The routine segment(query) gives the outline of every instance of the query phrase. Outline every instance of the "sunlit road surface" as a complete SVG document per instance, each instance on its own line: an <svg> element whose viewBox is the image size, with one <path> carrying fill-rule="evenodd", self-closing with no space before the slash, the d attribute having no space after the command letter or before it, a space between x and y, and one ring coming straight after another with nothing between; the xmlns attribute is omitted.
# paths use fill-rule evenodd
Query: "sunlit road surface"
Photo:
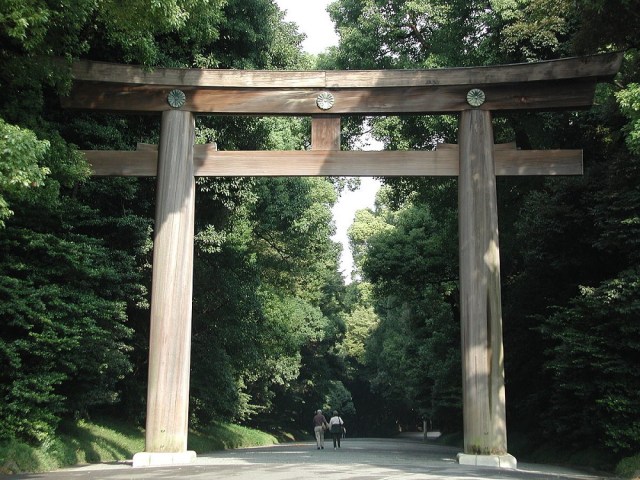
<svg viewBox="0 0 640 480"><path fill-rule="evenodd" d="M590 480L606 478L597 475L559 467L519 463L517 470L500 469L459 465L455 460L459 449L439 446L423 442L420 435L408 435L397 439L344 439L340 449L334 450L330 441L326 443L324 450L317 450L314 442L282 444L277 446L231 450L199 455L194 463L187 466L168 466L133 468L129 462L89 465L47 473L14 475L6 478L27 479L109 479L113 480L136 479L179 479L292 480L318 478L325 480L417 480L448 479L527 479L531 480L554 479L577 479Z"/></svg>

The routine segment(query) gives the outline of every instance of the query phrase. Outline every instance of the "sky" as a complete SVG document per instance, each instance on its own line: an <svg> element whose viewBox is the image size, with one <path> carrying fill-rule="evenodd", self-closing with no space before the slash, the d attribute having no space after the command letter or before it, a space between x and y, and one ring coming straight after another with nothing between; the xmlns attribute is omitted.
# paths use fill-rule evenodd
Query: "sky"
<svg viewBox="0 0 640 480"><path fill-rule="evenodd" d="M353 192L347 191L342 192L340 199L333 209L333 214L336 227L336 233L333 237L334 240L340 242L343 246L340 267L345 283L351 283L351 273L353 269L353 260L348 242L347 231L353 222L356 211L366 208L374 209L375 195L381 185L378 180L368 177L361 177L361 187L357 190Z"/></svg>
<svg viewBox="0 0 640 480"><path fill-rule="evenodd" d="M281 10L286 10L285 20L297 23L299 31L306 34L307 38L302 45L304 50L309 53L316 54L323 52L327 47L338 45L338 37L334 30L334 26L326 10L326 6L334 0L275 0ZM357 210L368 208L373 209L376 193L381 185L379 181L369 177L361 177L361 188L354 192L344 191L333 209L333 214L336 227L336 232L333 239L343 245L340 269L346 283L350 283L353 266L353 261L348 243L347 232L352 223ZM371 149L380 148L375 146Z"/></svg>
<svg viewBox="0 0 640 480"><path fill-rule="evenodd" d="M309 53L316 54L323 52L328 47L338 45L338 38L335 32L333 24L326 10L326 6L333 0L277 0L275 1L281 10L286 10L287 14L285 20L295 22L299 27L299 31L306 34L307 38L302 45L304 50Z"/></svg>

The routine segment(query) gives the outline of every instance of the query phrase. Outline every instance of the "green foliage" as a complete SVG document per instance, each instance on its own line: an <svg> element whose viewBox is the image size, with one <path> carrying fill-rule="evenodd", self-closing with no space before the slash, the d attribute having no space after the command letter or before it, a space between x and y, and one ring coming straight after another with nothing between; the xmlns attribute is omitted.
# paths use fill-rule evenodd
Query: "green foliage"
<svg viewBox="0 0 640 480"><path fill-rule="evenodd" d="M134 60L149 65L156 65L160 58L166 58L162 51L164 46L157 38L178 35L181 40L182 48L194 44L205 45L216 40L219 34L219 23L223 17L221 11L225 3L220 0L192 0L188 2L173 0L164 0L156 2L149 2L145 0L135 0L127 3L127 7L123 8L119 2L112 0L98 3L97 21L104 26L108 43L121 47L124 61Z"/></svg>
<svg viewBox="0 0 640 480"><path fill-rule="evenodd" d="M583 179L499 179L505 347L509 427L526 431L534 444L543 444L548 433L539 426L562 425L554 432L575 450L585 449L598 438L597 450L637 452L640 438L629 413L637 409L637 387L621 388L621 372L637 370L637 353L619 328L630 328L636 301L633 291L638 264L638 183L638 53L637 2L627 0L605 1L493 0L489 2L473 2L342 0L332 4L330 12L339 29L342 44L321 61L334 61L339 68L416 68L510 63L626 49L624 66L614 85L599 86L594 109L582 113L500 115L494 119L496 142L517 141L519 148L585 148L585 175ZM403 349L417 336L414 347L431 345L416 326L427 297L435 319L438 305L449 305L456 316L455 287L442 288L441 280L455 281L455 241L455 182L395 178L386 179L381 201L401 214L361 212L352 230L356 257L365 278L374 284L373 299L380 322L367 343L368 354L379 365L368 373L390 398L402 398L411 382L412 358L403 358ZM435 120L416 117L379 119L372 122L374 135L392 149L431 149L440 141L456 141L456 119ZM438 268L437 255L448 258L448 269ZM417 210L427 207L420 215L405 212L408 204ZM542 367L543 352L547 352L548 371ZM625 346L627 354L618 353L618 343ZM422 228L409 228L409 218ZM431 288L429 295L414 286ZM369 237L366 229L381 232Z"/></svg>
<svg viewBox="0 0 640 480"><path fill-rule="evenodd" d="M293 291L300 295L317 295L319 286L333 270L337 257L337 250L330 238L334 230L330 209L337 197L333 186L324 179L311 178L309 179L279 178L271 180L259 182L256 190L258 198L255 208L251 215L251 219L256 238L255 250L260 254L259 266L279 287ZM315 303L319 299L315 296L308 299Z"/></svg>
<svg viewBox="0 0 640 480"><path fill-rule="evenodd" d="M221 422L214 422L201 431L191 431L189 436L188 449L194 450L198 453L204 453L219 450L273 445L279 442L273 435L246 427L238 425Z"/></svg>
<svg viewBox="0 0 640 480"><path fill-rule="evenodd" d="M621 452L637 449L638 438L623 414L619 415L607 410L635 403L637 396L631 392L613 387L611 399L600 390L615 382L615 374L602 373L600 365L621 365L636 360L618 354L616 324L625 316L608 302L606 292L633 281L628 272L637 270L638 165L638 159L625 147L623 133L624 118L617 111L611 88L602 88L598 104L589 114L575 116L571 123L579 128L555 121L546 127L562 134L548 137L557 144L582 145L589 156L584 178L573 180L548 180L510 200L521 205L519 216L513 227L517 233L515 238L507 237L502 246L508 260L505 287L503 291L507 377L513 379L510 383L511 419L524 419L519 428L537 430L543 425L549 429L538 432L542 441L552 431L554 436L578 451L589 444L577 432L589 432L589 437L601 439L598 448ZM595 342L592 338L597 321L611 327L601 340L605 344L596 348L598 359L584 357ZM532 358L541 357L546 350L549 370L542 370ZM516 354L524 343L530 353L526 358ZM625 308L632 308L635 300L627 294ZM532 410L541 412L538 420L530 422ZM518 383L518 377L531 371L527 376L526 385ZM594 371L584 367L586 361L595 362ZM559 377L556 366L563 372ZM507 231L502 223L501 233Z"/></svg>
<svg viewBox="0 0 640 480"><path fill-rule="evenodd" d="M527 61L531 61L554 56L563 49L563 43L566 39L570 28L570 14L574 7L573 1L565 0L498 0L490 2L495 15L502 24L500 30L501 43L499 47L507 57Z"/></svg>
<svg viewBox="0 0 640 480"><path fill-rule="evenodd" d="M51 5L33 2L29 3L11 0L5 0L2 4L2 13L0 17L0 33L4 49L39 55L72 55L77 54L86 49L87 43L81 40L80 35L85 25L97 7L97 2L90 0L68 0Z"/></svg>
<svg viewBox="0 0 640 480"><path fill-rule="evenodd" d="M226 68L253 69L263 68L268 69L280 68L285 69L299 68L303 65L308 65L308 60L299 50L303 38L298 32L294 30L293 25L283 23L283 13L278 10L273 2L262 0L229 0L224 7L224 16L225 20L220 27L219 38L215 44L216 59L220 62L218 66Z"/></svg>
<svg viewBox="0 0 640 480"><path fill-rule="evenodd" d="M4 400L0 407L4 420L0 437L7 438L16 435L24 439L41 441L51 434L61 414L83 412L92 405L112 403L117 400L116 382L132 369L126 354L129 348L126 343L132 332L124 325L127 289L113 283L126 276L127 260L124 255L108 251L100 241L72 234L61 237L8 226L0 240L3 275L0 279L0 294L2 298L0 313L3 331L0 347L4 364L10 367L2 372L0 386Z"/></svg>
<svg viewBox="0 0 640 480"><path fill-rule="evenodd" d="M194 363L192 385L192 417L195 425L204 425L216 418L229 418L247 421L258 415L258 420L267 418L267 411L277 416L288 425L292 415L302 418L301 405L308 401L316 402L322 392L309 386L323 383L322 377L330 376L326 356L337 332L336 297L341 289L333 290L337 272L337 248L329 238L333 231L330 210L337 195L331 183L323 179L254 179L241 186L219 181L202 184L200 201L209 206L209 212L197 237L198 259L195 276L193 354L202 361ZM220 211L220 201L228 211L228 216L211 217L211 206ZM224 281L211 283L211 271Z"/></svg>
<svg viewBox="0 0 640 480"><path fill-rule="evenodd" d="M133 1L124 7L118 1L69 0L47 5L6 0L0 9L0 84L4 93L0 106L0 219L9 222L0 233L2 263L0 320L4 329L0 342L2 359L12 367L1 373L3 437L17 436L34 442L51 437L61 418L112 409L140 422L144 415L154 181L130 179L88 179L88 167L74 145L89 149L130 149L138 142L157 142L159 120L146 117L61 112L57 98L69 90L68 72L54 56L154 65L223 68L303 68L311 60L300 52L301 35L270 0ZM305 367L308 351L318 349L318 359L327 351L338 330L337 246L331 242L330 208L336 198L332 184L323 180L293 180L271 183L246 179L199 179L194 304L192 418L195 425L205 425L217 418L245 419L273 408L276 395L292 390L303 397L307 377L316 375ZM298 149L309 145L309 122L300 119L198 118L197 142L216 141L221 149ZM280 253L286 251L287 262L281 262ZM270 211L270 200L279 207Z"/></svg>
<svg viewBox="0 0 640 480"><path fill-rule="evenodd" d="M547 427L557 434L574 442L581 442L584 437L600 437L605 445L616 451L629 453L635 450L640 433L640 426L636 414L640 406L640 376L636 369L628 369L640 356L639 330L635 320L640 312L640 279L638 270L629 270L621 273L619 277L604 282L596 288L582 288L580 296L572 300L568 307L558 309L541 327L554 341L548 365L553 374L555 389L549 393L554 401L552 411L554 420L548 422Z"/></svg>
<svg viewBox="0 0 640 480"><path fill-rule="evenodd" d="M325 401L323 405L323 411L328 412L337 411L342 418L355 415L356 411L350 392L341 381L330 381L325 396Z"/></svg>
<svg viewBox="0 0 640 480"><path fill-rule="evenodd" d="M350 239L361 253L362 270L364 277L373 283L373 297L377 315L363 305L355 308L347 321L346 349L357 360L362 359L361 345L366 346L365 361L371 376L371 388L393 407L393 414L405 422L419 422L421 417L432 419L442 428L450 428L456 424L456 411L459 416L459 358L457 324L454 320L452 306L455 301L455 288L452 282L456 250L446 233L451 226L444 227L431 215L428 206L409 201L396 213L379 204L378 212L360 211L350 231ZM352 332L360 334L355 344ZM364 314L367 321L357 322Z"/></svg>
<svg viewBox="0 0 640 480"><path fill-rule="evenodd" d="M0 117L0 227L4 226L4 219L8 218L12 213L4 196L8 193L19 194L30 187L41 186L46 175L50 172L48 168L39 166L49 146L49 142L37 140L33 132L6 123Z"/></svg>
<svg viewBox="0 0 640 480"><path fill-rule="evenodd" d="M38 446L33 446L16 440L12 440L0 443L0 473L42 472L75 465L82 463L92 463L118 461L132 458L133 454L144 450L144 432L123 422L111 421L89 422L80 420L65 422L61 427L59 432Z"/></svg>
<svg viewBox="0 0 640 480"><path fill-rule="evenodd" d="M375 234L383 232L392 228L385 220L383 216L379 215L368 209L356 211L353 223L348 230L349 241L357 273L360 270L367 256L370 241Z"/></svg>
<svg viewBox="0 0 640 480"><path fill-rule="evenodd" d="M627 457L622 459L618 464L615 469L615 473L622 478L628 478L633 479L637 478L640 474L640 453L631 457Z"/></svg>
<svg viewBox="0 0 640 480"><path fill-rule="evenodd" d="M579 26L571 42L577 52L582 53L591 53L600 49L605 48L624 50L631 48L638 48L640 37L637 27L638 15L637 3L633 0L579 0L574 3L575 12L578 18L576 22Z"/></svg>
<svg viewBox="0 0 640 480"><path fill-rule="evenodd" d="M631 83L626 86L626 88L616 93L616 97L620 105L622 113L630 120L625 129L627 136L626 142L630 151L636 155L640 155L640 84L636 83Z"/></svg>
<svg viewBox="0 0 640 480"><path fill-rule="evenodd" d="M364 69L383 68L427 68L440 64L440 58L448 57L454 64L468 65L473 63L474 52L482 36L484 24L480 21L486 2L450 1L433 1L341 0L330 5L328 9L340 35L340 46L334 58L338 68L360 68ZM465 45L458 49L460 41Z"/></svg>
<svg viewBox="0 0 640 480"><path fill-rule="evenodd" d="M352 312L345 318L345 322L347 329L343 343L344 353L349 357L354 359L359 365L365 365L366 345L367 341L378 325L379 320L372 306L356 305Z"/></svg>
<svg viewBox="0 0 640 480"><path fill-rule="evenodd" d="M144 431L127 423L110 419L103 419L92 422L82 420L64 422L58 435L49 439L46 443L36 447L14 440L0 443L0 474L12 474L26 472L43 472L84 463L103 463L130 460L135 453L144 451ZM222 422L216 422L201 430L190 430L187 448L201 454L217 450L277 444L278 440L273 435L241 426Z"/></svg>

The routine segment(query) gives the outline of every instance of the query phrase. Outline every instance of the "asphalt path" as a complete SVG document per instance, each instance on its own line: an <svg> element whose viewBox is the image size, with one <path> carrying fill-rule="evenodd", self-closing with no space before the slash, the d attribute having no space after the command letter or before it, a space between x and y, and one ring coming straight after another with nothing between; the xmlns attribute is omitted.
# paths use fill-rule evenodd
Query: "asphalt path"
<svg viewBox="0 0 640 480"><path fill-rule="evenodd" d="M594 480L607 478L586 472L551 466L519 463L517 470L500 469L459 465L455 460L459 449L435 445L422 441L421 436L414 435L393 439L344 439L340 449L334 450L330 442L326 443L324 450L317 450L314 442L289 443L268 447L235 449L199 455L194 463L186 466L166 466L133 468L130 461L104 464L92 464L52 472L15 475L5 478L20 479L81 480L107 479L111 480L146 479L192 479L199 480L222 479L247 480L294 480L312 478L327 480L399 480L468 479L478 480L497 479L515 479L538 480L548 479L569 480Z"/></svg>

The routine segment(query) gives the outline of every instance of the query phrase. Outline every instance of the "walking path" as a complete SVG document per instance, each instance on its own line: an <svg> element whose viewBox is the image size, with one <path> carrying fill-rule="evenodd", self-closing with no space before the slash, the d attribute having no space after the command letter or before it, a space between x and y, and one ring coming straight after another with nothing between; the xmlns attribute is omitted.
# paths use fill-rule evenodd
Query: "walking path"
<svg viewBox="0 0 640 480"><path fill-rule="evenodd" d="M204 480L223 479L246 480L297 480L307 478L321 478L325 480L397 480L472 479L476 480L509 479L544 480L548 479L567 480L593 480L607 478L569 469L535 464L519 464L517 470L497 469L486 467L475 467L459 465L456 461L457 448L439 446L423 442L420 437L414 435L393 439L344 439L340 449L334 450L331 443L327 442L324 450L317 450L314 442L291 443L268 447L229 450L199 455L195 463L187 466L132 468L130 461L110 464L89 465L46 473L17 475L8 477L18 479L82 480L109 479L113 480L148 479L187 479Z"/></svg>

